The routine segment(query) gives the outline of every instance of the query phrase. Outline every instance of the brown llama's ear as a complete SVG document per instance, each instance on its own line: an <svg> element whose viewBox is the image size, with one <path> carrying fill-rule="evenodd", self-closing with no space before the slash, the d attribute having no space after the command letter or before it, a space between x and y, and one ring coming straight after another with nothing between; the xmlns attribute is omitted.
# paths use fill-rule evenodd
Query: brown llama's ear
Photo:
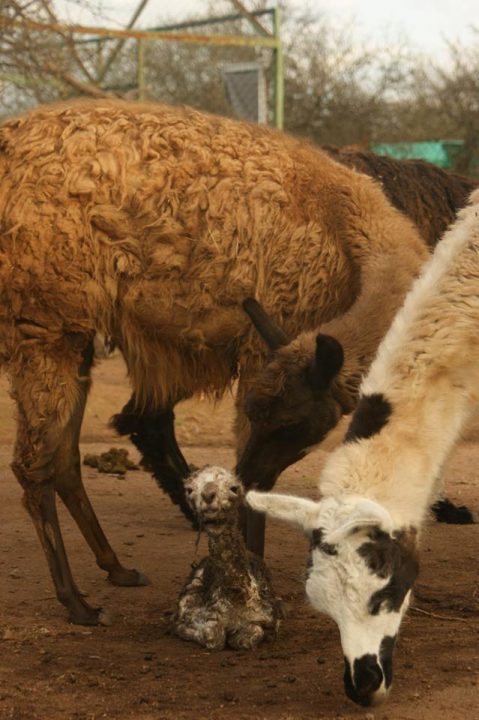
<svg viewBox="0 0 479 720"><path fill-rule="evenodd" d="M334 379L339 373L343 365L344 359L344 353L341 344L334 337L326 335L319 334L316 338L316 349L315 356L308 369L308 379L313 388L318 391L325 390L329 387Z"/></svg>
<svg viewBox="0 0 479 720"><path fill-rule="evenodd" d="M244 310L250 318L258 333L267 345L269 349L273 351L287 344L291 341L279 325L270 317L259 303L254 298L248 298L243 301L242 306Z"/></svg>

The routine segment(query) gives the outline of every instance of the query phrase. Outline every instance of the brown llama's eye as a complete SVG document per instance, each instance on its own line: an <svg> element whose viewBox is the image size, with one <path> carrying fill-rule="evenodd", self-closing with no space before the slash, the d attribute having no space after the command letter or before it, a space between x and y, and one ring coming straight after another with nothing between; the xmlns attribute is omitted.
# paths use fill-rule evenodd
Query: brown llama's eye
<svg viewBox="0 0 479 720"><path fill-rule="evenodd" d="M186 487L185 489L187 494L190 495L192 495L193 492L193 488L189 487Z"/></svg>
<svg viewBox="0 0 479 720"><path fill-rule="evenodd" d="M239 486L237 485L233 485L235 486L231 486L230 491L235 494L238 494L239 490Z"/></svg>

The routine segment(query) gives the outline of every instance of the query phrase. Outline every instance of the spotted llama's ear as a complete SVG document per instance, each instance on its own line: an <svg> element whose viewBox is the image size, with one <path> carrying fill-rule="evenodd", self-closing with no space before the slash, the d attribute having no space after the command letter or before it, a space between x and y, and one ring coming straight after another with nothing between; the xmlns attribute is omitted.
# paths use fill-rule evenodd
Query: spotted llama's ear
<svg viewBox="0 0 479 720"><path fill-rule="evenodd" d="M264 513L271 517L283 520L298 527L307 533L311 532L317 525L317 521L319 510L319 503L311 500L289 495L273 493L267 493L255 491L249 491L246 496L246 501L249 506L256 511Z"/></svg>

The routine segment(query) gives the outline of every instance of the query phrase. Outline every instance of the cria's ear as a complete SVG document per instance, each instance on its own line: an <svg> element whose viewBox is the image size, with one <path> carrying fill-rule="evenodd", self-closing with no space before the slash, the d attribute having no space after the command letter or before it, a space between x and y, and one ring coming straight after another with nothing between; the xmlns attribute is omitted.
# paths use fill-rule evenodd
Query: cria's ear
<svg viewBox="0 0 479 720"><path fill-rule="evenodd" d="M315 390L326 390L331 384L334 379L339 373L343 365L344 359L344 353L341 345L334 337L326 335L319 334L316 338L316 347L315 356L308 369L308 378L310 383Z"/></svg>
<svg viewBox="0 0 479 720"><path fill-rule="evenodd" d="M307 533L318 526L318 521L319 503L303 498L293 496L274 493L265 493L254 491L249 491L246 496L246 501L249 506L256 511L265 513L271 517L280 519L290 523L298 527Z"/></svg>
<svg viewBox="0 0 479 720"><path fill-rule="evenodd" d="M375 527L389 534L393 531L393 520L388 510L378 503L372 500L366 499L358 501L353 509L349 518L339 527L327 533L324 538L324 542L334 545L342 541L343 539L357 530L366 527Z"/></svg>

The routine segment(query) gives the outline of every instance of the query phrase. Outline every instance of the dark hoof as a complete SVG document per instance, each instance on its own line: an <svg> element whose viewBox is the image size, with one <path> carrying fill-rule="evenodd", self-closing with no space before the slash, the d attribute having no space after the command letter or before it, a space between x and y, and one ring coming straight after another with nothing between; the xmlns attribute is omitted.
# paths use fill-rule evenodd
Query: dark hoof
<svg viewBox="0 0 479 720"><path fill-rule="evenodd" d="M69 612L69 621L73 624L87 626L99 626L97 625L110 626L112 623L112 617L109 612L101 608L91 608L87 606Z"/></svg>
<svg viewBox="0 0 479 720"><path fill-rule="evenodd" d="M473 524L477 522L477 517L465 506L457 506L446 498L436 502L431 508L432 511L437 521L439 522L451 524Z"/></svg>
<svg viewBox="0 0 479 720"><path fill-rule="evenodd" d="M150 584L149 579L142 573L133 569L129 570L121 567L120 569L112 571L108 574L108 579L113 585L127 587L145 586Z"/></svg>

